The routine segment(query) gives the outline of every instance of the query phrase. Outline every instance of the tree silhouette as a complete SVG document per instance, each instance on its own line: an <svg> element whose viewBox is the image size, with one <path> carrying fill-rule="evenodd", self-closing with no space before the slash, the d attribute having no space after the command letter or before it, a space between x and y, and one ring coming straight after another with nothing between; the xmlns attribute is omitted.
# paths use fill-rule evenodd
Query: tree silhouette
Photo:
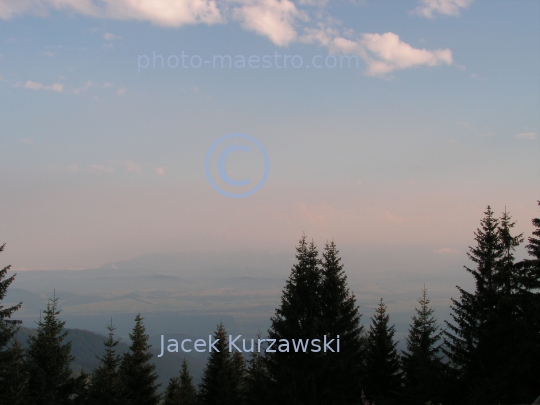
<svg viewBox="0 0 540 405"><path fill-rule="evenodd" d="M400 369L399 357L396 350L397 342L394 342L395 326L389 326L389 317L386 306L381 298L372 321L367 337L366 346L366 368L365 389L368 397L373 398L377 404L382 405L395 403L401 390L402 377Z"/></svg>
<svg viewBox="0 0 540 405"><path fill-rule="evenodd" d="M123 397L122 402L123 405L158 405L160 401L160 396L157 391L160 386L156 381L158 377L155 371L155 365L150 362L152 356L148 342L149 337L146 332L140 312L135 319L135 325L129 337L131 342L128 352L123 355L120 366L120 379L122 387L122 393Z"/></svg>
<svg viewBox="0 0 540 405"><path fill-rule="evenodd" d="M88 396L89 402L95 405L122 405L122 396L119 369L121 358L116 352L116 347L121 339L114 339L114 332L115 328L111 320L111 324L107 325L108 337L104 342L105 352L102 357L98 357L99 361L99 366L91 373Z"/></svg>

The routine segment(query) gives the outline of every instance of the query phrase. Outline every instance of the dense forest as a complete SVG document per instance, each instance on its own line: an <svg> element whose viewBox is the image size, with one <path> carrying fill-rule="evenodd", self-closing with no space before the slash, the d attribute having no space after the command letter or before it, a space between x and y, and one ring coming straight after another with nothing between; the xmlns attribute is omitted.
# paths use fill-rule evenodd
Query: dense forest
<svg viewBox="0 0 540 405"><path fill-rule="evenodd" d="M382 297L367 328L362 327L360 310L353 292L348 288L347 279L336 244L330 240L321 251L303 235L296 249L296 259L267 333L254 341L264 341L263 350L231 350L225 324L218 324L213 337L216 343L209 356L199 386L194 385L188 362L184 360L176 378L171 378L166 387L160 387L141 313L135 317L128 350L119 351L114 324L107 325L108 334L95 367L89 374L82 369L74 373L71 367L74 359L58 306L58 298L54 296L43 311L35 333L29 334L24 345L16 338L21 322L14 319L22 304L4 308L1 303L16 275L8 276L10 265L0 270L0 405L61 405L65 404L118 405L309 405L478 404L531 404L540 394L540 236L540 218L533 219L534 233L528 237L513 234L515 224L506 210L499 218L488 206L474 237L475 243L469 248L468 257L474 265L464 268L474 277L475 289L469 292L458 286L458 298L452 299L451 320L443 325L438 323L425 286L419 286L418 304L406 338L406 350L398 352L392 322ZM288 343L309 340L312 344L311 351L288 350ZM524 243L529 256L519 262L515 257L515 249ZM270 341L277 342L274 350L268 350ZM319 350L314 349L313 341L319 341ZM287 342L287 350L281 348Z"/></svg>

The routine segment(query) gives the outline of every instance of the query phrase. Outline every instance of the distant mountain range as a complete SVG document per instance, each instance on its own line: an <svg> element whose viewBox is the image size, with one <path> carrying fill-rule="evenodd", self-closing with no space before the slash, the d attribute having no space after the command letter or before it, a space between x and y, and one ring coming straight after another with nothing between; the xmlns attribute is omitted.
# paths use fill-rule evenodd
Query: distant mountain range
<svg viewBox="0 0 540 405"><path fill-rule="evenodd" d="M60 318L66 321L66 327L104 334L111 317L118 328L117 333L125 340L132 329L135 316L139 312L144 316L148 334L155 340L162 334L184 334L196 338L213 333L218 323L222 320L230 333L254 337L258 331L265 333L276 308L279 304L282 290L295 260L293 255L261 252L240 252L210 253L193 252L147 254L129 260L106 264L99 269L19 271L3 303L5 305L23 302L23 308L15 315L31 328L54 293L59 298ZM383 251L362 247L344 251L343 262L349 278L349 286L356 293L364 325L368 324L380 297L387 303L392 323L396 324L396 337L402 341L408 327L421 288L425 282L440 321L447 319L450 297L457 295L455 284L465 287L473 281L461 267L465 262L460 255L448 255L405 249L398 258L385 255Z"/></svg>

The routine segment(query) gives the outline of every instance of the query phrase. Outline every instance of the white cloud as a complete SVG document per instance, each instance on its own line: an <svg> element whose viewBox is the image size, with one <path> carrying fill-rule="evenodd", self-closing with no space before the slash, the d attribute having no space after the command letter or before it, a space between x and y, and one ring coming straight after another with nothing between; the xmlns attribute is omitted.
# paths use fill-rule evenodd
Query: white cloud
<svg viewBox="0 0 540 405"><path fill-rule="evenodd" d="M19 83L16 84L15 87L23 87L27 89L38 90L49 90L57 92L63 92L63 85L59 83L54 83L51 85L47 86L42 84L42 83L30 81L27 81L23 86Z"/></svg>
<svg viewBox="0 0 540 405"><path fill-rule="evenodd" d="M211 24L223 21L215 0L103 0L99 1L93 0L0 0L0 18L5 20L26 12L42 15L46 15L49 9L68 9L86 15L97 17L127 20L133 19L150 21L158 25L171 26L177 27L186 24L204 23Z"/></svg>
<svg viewBox="0 0 540 405"><path fill-rule="evenodd" d="M296 8L295 4L289 0L245 0L241 6L233 10L233 16L237 19L241 21L243 27L248 30L253 31L261 35L266 36L275 44L281 46L287 45L291 42L297 39L297 33L294 27L296 19L307 19L306 15Z"/></svg>
<svg viewBox="0 0 540 405"><path fill-rule="evenodd" d="M327 5L329 1L330 0L298 0L298 4L302 5L311 6L323 7Z"/></svg>
<svg viewBox="0 0 540 405"><path fill-rule="evenodd" d="M110 18L148 20L156 24L165 26L176 27L187 24L194 24L198 23L215 24L223 21L223 18L214 0L184 0L180 1L176 0L103 0L106 4L105 14Z"/></svg>
<svg viewBox="0 0 540 405"><path fill-rule="evenodd" d="M117 164L123 167L128 171L131 172L142 173L142 169L140 165L141 164L136 163L132 161L122 161L124 162L120 162Z"/></svg>
<svg viewBox="0 0 540 405"><path fill-rule="evenodd" d="M433 252L440 254L453 254L460 253L457 250L449 248L443 248L436 250Z"/></svg>
<svg viewBox="0 0 540 405"><path fill-rule="evenodd" d="M156 173L161 176L164 176L166 172L166 168L164 167L156 167L155 170Z"/></svg>
<svg viewBox="0 0 540 405"><path fill-rule="evenodd" d="M400 40L399 36L390 32L383 34L364 34L360 44L369 52L365 57L368 67L367 74L374 76L383 76L395 70L421 66L424 65L431 66L435 66L443 64L453 64L452 53L449 49L443 49L431 51L414 48L410 45Z"/></svg>
<svg viewBox="0 0 540 405"><path fill-rule="evenodd" d="M397 34L389 32L383 34L373 33L357 34L353 30L342 27L342 22L334 18L321 8L329 4L329 0L256 0L67 0L21 0L21 4L31 4L46 10L52 8L66 8L101 18L131 19L150 21L159 25L177 27L186 24L196 24L201 23L212 24L226 21L226 17L238 21L245 29L266 37L279 46L286 46L294 42L315 43L327 48L331 54L356 55L367 63L367 75L383 77L396 70L422 66L436 66L446 64L453 64L452 53L449 49L428 50L415 48L401 40ZM431 16L435 13L453 15L470 4L472 0L423 0L421 9L424 16ZM0 0L0 18L9 18L18 13L28 11L28 6L14 6L11 0ZM106 42L119 38L114 34L97 30L101 32ZM121 95L127 90L119 89L116 94ZM103 46L112 47L112 41ZM315 9L303 6L317 6Z"/></svg>
<svg viewBox="0 0 540 405"><path fill-rule="evenodd" d="M474 0L420 0L421 6L417 7L412 13L418 15L431 19L436 14L440 14L450 16L460 16L460 9L467 9Z"/></svg>
<svg viewBox="0 0 540 405"><path fill-rule="evenodd" d="M517 138L522 139L527 139L532 140L536 138L536 133L532 132L524 132L517 135Z"/></svg>
<svg viewBox="0 0 540 405"><path fill-rule="evenodd" d="M21 142L27 144L33 144L34 142L33 140L26 138L22 139L21 138Z"/></svg>
<svg viewBox="0 0 540 405"><path fill-rule="evenodd" d="M102 165L93 164L90 168L85 171L90 172L101 172L114 173L114 168L112 167L106 167Z"/></svg>
<svg viewBox="0 0 540 405"><path fill-rule="evenodd" d="M30 12L41 14L45 13L46 9L41 4L40 0L19 0L15 1L11 0L0 0L0 19L6 20L11 18L19 14Z"/></svg>
<svg viewBox="0 0 540 405"><path fill-rule="evenodd" d="M78 94L89 89L92 85L92 82L90 81L88 81L83 87L74 89L73 92L74 94Z"/></svg>
<svg viewBox="0 0 540 405"><path fill-rule="evenodd" d="M367 63L367 75L374 76L384 76L396 70L422 66L435 66L453 63L452 53L449 49L429 50L415 48L401 40L397 34L389 32L382 34L364 33L359 41L346 38L340 35L337 29L319 23L317 28L305 29L299 41L310 43L317 43L328 48L330 53L357 55Z"/></svg>
<svg viewBox="0 0 540 405"><path fill-rule="evenodd" d="M124 87L117 90L117 95L120 96L124 95L127 92L127 88Z"/></svg>
<svg viewBox="0 0 540 405"><path fill-rule="evenodd" d="M103 38L107 41L111 41L122 38L120 37L108 32L107 32L103 34Z"/></svg>

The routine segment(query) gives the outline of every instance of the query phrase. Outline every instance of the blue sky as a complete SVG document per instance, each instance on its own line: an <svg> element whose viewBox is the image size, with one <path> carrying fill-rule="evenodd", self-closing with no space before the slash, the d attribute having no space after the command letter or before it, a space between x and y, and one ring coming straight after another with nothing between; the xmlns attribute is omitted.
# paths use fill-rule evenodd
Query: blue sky
<svg viewBox="0 0 540 405"><path fill-rule="evenodd" d="M241 249L291 251L303 231L322 245L329 237L350 250L359 245L395 248L410 245L432 255L459 255L463 258L487 203L500 213L506 205L518 222L518 230L530 233L530 219L538 215L540 167L540 3L536 1L494 1L448 0L396 1L240 0L236 1L174 0L0 0L0 241L8 243L5 256L16 269L88 268L150 252ZM212 188L204 173L204 158L213 142L229 133L248 134L262 143L269 154L270 175L258 192L244 199L229 199ZM249 56L296 55L304 60L300 68L168 68L167 57L183 53L210 61L214 55ZM230 178L260 180L265 167L257 150L252 153L233 152L226 163ZM346 55L358 57L358 68L308 68L316 54L329 61ZM164 56L164 67L139 69L138 62L155 54Z"/></svg>

